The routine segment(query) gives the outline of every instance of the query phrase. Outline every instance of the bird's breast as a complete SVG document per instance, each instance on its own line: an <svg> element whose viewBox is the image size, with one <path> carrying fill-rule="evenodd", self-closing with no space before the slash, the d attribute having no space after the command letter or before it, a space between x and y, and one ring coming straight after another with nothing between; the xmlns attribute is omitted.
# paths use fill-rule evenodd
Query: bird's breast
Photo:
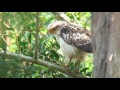
<svg viewBox="0 0 120 90"><path fill-rule="evenodd" d="M71 45L70 45L64 41L61 37L62 36L56 35L58 36L55 36L57 41L60 46L60 48L64 55L71 56L71 55L75 56L78 52L78 49L75 47Z"/></svg>

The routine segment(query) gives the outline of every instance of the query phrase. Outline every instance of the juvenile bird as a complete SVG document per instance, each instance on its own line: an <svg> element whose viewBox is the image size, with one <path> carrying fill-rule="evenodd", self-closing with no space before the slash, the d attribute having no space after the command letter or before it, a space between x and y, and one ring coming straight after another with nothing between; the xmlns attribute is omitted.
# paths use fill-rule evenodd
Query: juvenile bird
<svg viewBox="0 0 120 90"><path fill-rule="evenodd" d="M50 23L47 28L48 29L48 33L49 33L55 36L55 37L57 41L60 46L60 48L64 55L66 61L67 59L68 63L66 66L69 66L72 60L73 62L73 60L77 61L78 65L75 67L79 67L80 63L84 60L85 60L85 57L87 53L92 53L91 35L91 33L85 29L73 24L69 23L65 21L55 21L51 23Z"/></svg>

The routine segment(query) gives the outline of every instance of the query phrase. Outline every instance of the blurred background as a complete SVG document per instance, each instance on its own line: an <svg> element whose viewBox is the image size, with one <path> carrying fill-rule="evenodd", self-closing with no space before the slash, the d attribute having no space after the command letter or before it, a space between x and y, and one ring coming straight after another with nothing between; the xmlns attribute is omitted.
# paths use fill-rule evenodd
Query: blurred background
<svg viewBox="0 0 120 90"><path fill-rule="evenodd" d="M19 54L23 54L27 56L33 57L34 56L35 48L35 44L36 24L36 12L0 12L0 50L3 50L16 53ZM70 77L56 70L50 70L49 68L36 64L24 61L20 61L19 59L7 59L4 57L0 56L0 78L65 78ZM64 62L64 57L63 57L61 52L59 49L60 47L53 36L47 35L47 25L53 21L55 20L55 18L52 12L39 12L39 58L48 62L60 65ZM71 21L76 23L80 26L85 28L90 31L91 27L91 13L89 12L64 12L70 19ZM80 71L81 73L90 77L92 77L93 63L93 56L94 55L90 54L86 57L86 59L80 66ZM71 64L71 68L75 68L75 64Z"/></svg>

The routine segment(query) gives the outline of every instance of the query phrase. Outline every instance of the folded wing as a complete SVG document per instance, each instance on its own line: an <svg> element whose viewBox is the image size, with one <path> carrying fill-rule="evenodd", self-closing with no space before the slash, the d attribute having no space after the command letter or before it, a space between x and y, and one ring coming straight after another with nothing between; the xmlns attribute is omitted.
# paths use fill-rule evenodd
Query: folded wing
<svg viewBox="0 0 120 90"><path fill-rule="evenodd" d="M69 25L64 25L61 29L60 35L65 42L78 48L86 52L92 53L91 37L91 33L86 30L86 29L73 25L67 24Z"/></svg>

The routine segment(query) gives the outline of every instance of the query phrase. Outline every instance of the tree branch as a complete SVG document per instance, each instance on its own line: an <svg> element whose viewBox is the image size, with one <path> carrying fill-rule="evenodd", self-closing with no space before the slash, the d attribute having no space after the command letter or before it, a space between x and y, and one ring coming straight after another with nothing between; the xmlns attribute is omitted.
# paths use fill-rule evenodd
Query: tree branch
<svg viewBox="0 0 120 90"><path fill-rule="evenodd" d="M57 20L61 20L66 21L70 23L70 19L67 15L62 12L52 12Z"/></svg>
<svg viewBox="0 0 120 90"><path fill-rule="evenodd" d="M71 22L70 18L65 14L63 13L65 12L52 12L54 15L56 20L59 20L66 21L70 24L73 25L78 26L80 26L76 23Z"/></svg>
<svg viewBox="0 0 120 90"><path fill-rule="evenodd" d="M27 56L20 54L13 53L7 52L5 53L4 51L0 51L0 56L6 56L4 57L11 59L9 58L13 58L17 60L21 60L31 62L44 66L50 68L48 69L57 70L72 77L79 78L85 78L87 77L80 74L77 74L72 72L68 69L60 66L58 65L53 64L49 62L39 59L35 62L34 62L35 60L35 58Z"/></svg>
<svg viewBox="0 0 120 90"><path fill-rule="evenodd" d="M38 41L39 28L39 12L36 12L36 31L35 44L35 61L37 61L38 57L38 43L39 39Z"/></svg>

